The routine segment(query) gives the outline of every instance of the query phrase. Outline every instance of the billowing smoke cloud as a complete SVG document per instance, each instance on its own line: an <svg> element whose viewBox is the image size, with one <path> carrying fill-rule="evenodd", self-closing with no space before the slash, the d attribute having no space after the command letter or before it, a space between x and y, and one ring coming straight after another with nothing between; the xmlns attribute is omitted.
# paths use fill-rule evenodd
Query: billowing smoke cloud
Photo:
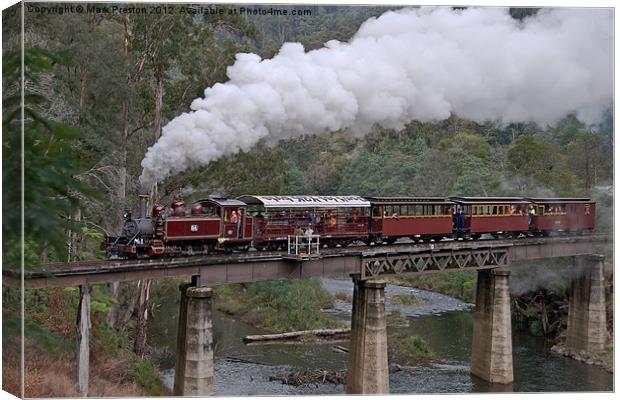
<svg viewBox="0 0 620 400"><path fill-rule="evenodd" d="M597 9L574 9L546 10L521 22L512 18L505 9L491 8L454 11L448 8L426 8L388 12L366 22L348 43L329 41L324 48L306 52L300 43L285 43L275 57L265 60L254 54L237 54L235 63L226 70L230 81L206 89L204 98L197 99L190 105L193 111L180 115L165 126L158 142L149 149L142 164L141 182L148 184L193 167L204 165L223 156L249 149L263 138L273 141L308 134L315 134L347 128L352 134L363 135L376 123L386 128L400 129L413 119L424 122L445 119L452 113L476 121L522 122L531 121L544 125L553 123L572 111L585 123L595 123L612 103L612 11Z"/></svg>

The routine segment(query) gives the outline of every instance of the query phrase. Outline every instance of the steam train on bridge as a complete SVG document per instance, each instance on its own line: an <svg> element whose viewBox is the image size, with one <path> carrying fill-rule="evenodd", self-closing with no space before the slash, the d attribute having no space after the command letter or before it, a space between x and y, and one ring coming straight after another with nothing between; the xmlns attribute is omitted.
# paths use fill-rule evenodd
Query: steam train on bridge
<svg viewBox="0 0 620 400"><path fill-rule="evenodd" d="M169 207L154 205L147 216L147 196L140 195L140 217L134 218L127 211L121 237L107 237L102 245L110 258L127 258L206 254L253 248L274 250L286 246L291 237L317 237L323 246L347 245L359 241L369 244L393 243L400 238L408 238L416 242L441 240L445 238L479 239L484 233L497 237L546 236L553 232L580 233L593 230L595 223L595 203L586 198L458 197L371 197L349 196L274 196L250 195L232 199L215 197L200 200L188 206L181 200L174 200Z"/></svg>

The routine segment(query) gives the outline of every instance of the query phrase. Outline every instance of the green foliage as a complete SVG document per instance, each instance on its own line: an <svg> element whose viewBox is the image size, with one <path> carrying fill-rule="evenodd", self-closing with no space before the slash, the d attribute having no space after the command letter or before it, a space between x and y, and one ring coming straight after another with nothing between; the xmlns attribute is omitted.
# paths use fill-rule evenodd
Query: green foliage
<svg viewBox="0 0 620 400"><path fill-rule="evenodd" d="M285 194L298 195L308 193L306 178L305 174L299 169L295 165L291 165L287 172Z"/></svg>
<svg viewBox="0 0 620 400"><path fill-rule="evenodd" d="M256 308L251 312L257 313L264 318L263 326L274 331L283 331L316 329L334 326L334 322L328 319L320 313L320 309L330 307L332 302L331 296L323 289L318 279L295 279L293 280L277 281L261 283L252 283L248 285L248 294L255 299Z"/></svg>
<svg viewBox="0 0 620 400"><path fill-rule="evenodd" d="M169 390L165 387L158 374L156 366L150 360L138 358L136 357L133 364L134 374L134 378L137 384L142 387L148 396L165 396L171 394Z"/></svg>
<svg viewBox="0 0 620 400"><path fill-rule="evenodd" d="M73 342L57 334L51 332L38 324L26 319L24 323L24 330L26 337L32 339L42 349L53 355L58 357L73 353L75 347Z"/></svg>
<svg viewBox="0 0 620 400"><path fill-rule="evenodd" d="M92 190L74 177L82 169L79 157L74 151L74 146L79 136L79 132L68 125L52 121L42 116L42 112L47 105L45 97L26 89L23 112L25 117L22 148L20 92L13 90L11 95L4 98L3 107L3 207L3 248L18 246L20 238L22 189L21 184L22 160L24 164L24 185L23 189L25 238L31 243L49 242L57 254L62 256L65 252L65 229L72 227L65 217L76 206L78 194L95 195ZM37 84L40 74L49 72L54 64L65 60L51 52L34 48L26 49L24 59L26 83ZM4 53L3 64L5 87L18 89L20 69L15 66L20 60L20 54L16 52ZM7 264L19 264L16 252L7 251L3 253ZM32 262L26 267L33 267Z"/></svg>
<svg viewBox="0 0 620 400"><path fill-rule="evenodd" d="M389 341L395 351L397 357L404 357L408 362L417 363L430 363L436 358L436 354L431 350L427 342L421 337L417 335L406 336L403 334L396 334L391 337Z"/></svg>
<svg viewBox="0 0 620 400"><path fill-rule="evenodd" d="M249 152L242 152L229 158L221 159L211 163L207 166L189 173L182 177L173 177L166 182L167 188L163 196L173 196L184 188L190 187L195 188L192 198L201 198L215 194L222 196L239 196L245 194L278 194L282 193L287 184L288 175L284 152L280 149L268 148L260 145Z"/></svg>
<svg viewBox="0 0 620 400"><path fill-rule="evenodd" d="M429 274L413 276L408 276L398 280L398 283L404 285L426 290L437 292L471 303L475 301L476 277L476 271L460 271L462 272Z"/></svg>
<svg viewBox="0 0 620 400"><path fill-rule="evenodd" d="M322 287L319 280L312 278L265 282L260 282L243 285L227 285L215 288L217 308L230 314L240 314L244 320L274 332L315 329L331 327L336 325L332 320L328 319L319 311L323 308L332 307L333 299Z"/></svg>
<svg viewBox="0 0 620 400"><path fill-rule="evenodd" d="M390 301L405 305L416 305L421 304L425 302L425 300L418 298L415 296L411 294L400 294L392 296L389 299Z"/></svg>

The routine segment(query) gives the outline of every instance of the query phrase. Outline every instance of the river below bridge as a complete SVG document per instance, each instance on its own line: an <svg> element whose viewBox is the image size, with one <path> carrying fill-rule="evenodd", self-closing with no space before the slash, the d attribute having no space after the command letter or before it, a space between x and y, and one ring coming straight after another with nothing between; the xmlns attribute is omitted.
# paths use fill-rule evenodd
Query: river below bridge
<svg viewBox="0 0 620 400"><path fill-rule="evenodd" d="M432 364L411 370L390 372L390 393L456 393L512 391L516 392L613 391L613 375L600 368L575 361L550 352L544 340L513 329L513 358L515 382L510 385L493 385L471 377L469 364L473 327L473 305L437 293L391 285L386 286L386 310L388 314L397 312L407 319L407 324L388 327L388 333L405 333L422 337L437 356ZM269 380L271 376L302 370L346 370L347 354L335 352L332 347L337 343L348 348L348 342L244 345L241 339L246 335L264 333L260 330L215 310L213 323L215 350L215 396L345 394L345 386L332 384L315 384L296 387ZM170 349L161 352L158 358L164 383L172 388L179 298L161 304L149 322L149 342L154 349ZM323 286L333 294L340 292L353 293L352 282L348 280L322 279ZM326 310L332 317L350 324L351 304L337 300L334 309ZM390 301L390 296L411 293L426 301L418 305L402 305Z"/></svg>

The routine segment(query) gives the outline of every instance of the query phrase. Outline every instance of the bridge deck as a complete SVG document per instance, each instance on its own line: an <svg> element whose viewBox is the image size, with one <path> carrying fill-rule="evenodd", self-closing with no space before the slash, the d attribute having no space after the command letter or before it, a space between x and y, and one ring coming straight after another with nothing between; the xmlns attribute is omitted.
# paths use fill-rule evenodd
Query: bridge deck
<svg viewBox="0 0 620 400"><path fill-rule="evenodd" d="M410 274L469 269L493 268L507 265L511 261L582 255L602 252L611 240L607 235L594 234L583 236L562 236L558 237L461 241L446 240L435 243L411 243L371 246L352 246L340 248L322 249L320 257L307 260L291 258L289 254L274 252L253 252L224 255L197 256L166 259L128 260L96 260L44 265L43 269L24 273L25 288L40 288L74 286L86 284L186 276L199 276L201 284L210 285L317 276L346 277L352 274L359 274L363 277L405 273ZM21 271L4 268L3 273L4 283L13 286L20 286Z"/></svg>

